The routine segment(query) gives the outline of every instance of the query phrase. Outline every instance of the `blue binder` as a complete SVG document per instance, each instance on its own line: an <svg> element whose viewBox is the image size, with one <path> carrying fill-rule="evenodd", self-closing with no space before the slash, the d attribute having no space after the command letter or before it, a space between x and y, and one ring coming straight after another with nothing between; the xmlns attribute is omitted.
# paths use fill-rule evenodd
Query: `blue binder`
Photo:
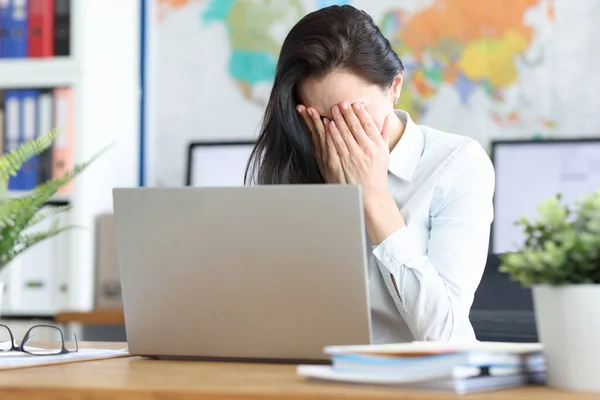
<svg viewBox="0 0 600 400"><path fill-rule="evenodd" d="M26 90L9 90L5 92L5 122L4 147L6 153L16 150L19 146L36 138L39 134L39 90L28 89ZM31 190L35 188L39 181L39 156L33 156L23 165L16 175L9 178L8 189L16 191Z"/></svg>
<svg viewBox="0 0 600 400"><path fill-rule="evenodd" d="M5 1L0 0L0 57L3 57L4 48L5 44L5 41L8 36L8 29L11 25L11 19L10 15L11 5L10 0L3 0Z"/></svg>
<svg viewBox="0 0 600 400"><path fill-rule="evenodd" d="M0 58L23 58L27 57L28 49L27 41L28 23L28 7L27 9L28 0L4 0L4 2L0 2L0 27L1 31L0 42Z"/></svg>
<svg viewBox="0 0 600 400"><path fill-rule="evenodd" d="M21 105L20 109L21 113L21 127L19 141L21 143L30 142L39 136L39 97L40 91L36 89L28 89L26 90L21 90ZM39 175L39 156L35 155L26 162L19 173L21 175L19 183L22 190L31 190L37 187Z"/></svg>

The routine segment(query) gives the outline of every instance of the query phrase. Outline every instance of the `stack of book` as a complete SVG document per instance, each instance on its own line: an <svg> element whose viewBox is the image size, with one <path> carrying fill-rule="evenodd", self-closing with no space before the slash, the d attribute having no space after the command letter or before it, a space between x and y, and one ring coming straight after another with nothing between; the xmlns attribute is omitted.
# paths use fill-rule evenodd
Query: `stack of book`
<svg viewBox="0 0 600 400"><path fill-rule="evenodd" d="M0 59L7 58L13 59L70 56L71 26L71 0L0 0Z"/></svg>
<svg viewBox="0 0 600 400"><path fill-rule="evenodd" d="M343 382L388 385L400 385L407 388L450 391L462 394L510 388L533 384L544 384L546 365L541 345L537 343L522 343L481 342L459 343L425 342L413 342L404 344L388 344L326 347L323 351L331 357L331 365L301 365L296 369L299 375L313 379Z"/></svg>

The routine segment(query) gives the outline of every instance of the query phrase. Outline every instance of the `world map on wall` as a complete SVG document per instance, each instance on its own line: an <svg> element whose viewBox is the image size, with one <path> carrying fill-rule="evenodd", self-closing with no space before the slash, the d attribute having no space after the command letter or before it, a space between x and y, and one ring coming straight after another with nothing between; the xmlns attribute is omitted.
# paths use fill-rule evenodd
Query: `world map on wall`
<svg viewBox="0 0 600 400"><path fill-rule="evenodd" d="M600 29L592 22L600 17L599 1L583 0L576 7L567 0L513 0L506 2L495 0L175 0L160 0L158 16L159 56L159 97L164 93L157 135L162 137L161 122L172 139L173 124L182 125L174 119L182 114L181 110L169 110L169 105L181 97L190 100L189 115L199 115L199 109L192 111L193 105L211 107L215 115L225 118L227 109L239 110L234 122L221 123L188 117L184 127L190 138L253 137L268 99L280 47L289 29L308 12L334 4L351 4L370 13L405 65L405 78L398 108L408 111L415 121L441 129L473 137L489 148L490 141L496 138L540 138L567 135L589 136L600 131L600 118L595 111L600 105L600 80L592 77L593 66L600 67L599 45L590 40ZM229 97L224 104L213 97L218 89L234 88L238 97ZM193 61L194 57L214 60ZM218 40L219 45L205 43Z"/></svg>

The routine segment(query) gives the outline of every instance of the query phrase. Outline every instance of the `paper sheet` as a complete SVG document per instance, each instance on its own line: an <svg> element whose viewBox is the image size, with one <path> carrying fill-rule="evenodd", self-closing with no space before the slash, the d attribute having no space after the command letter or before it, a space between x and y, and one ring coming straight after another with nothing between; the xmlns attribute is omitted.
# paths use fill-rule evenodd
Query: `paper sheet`
<svg viewBox="0 0 600 400"><path fill-rule="evenodd" d="M0 352L0 370L7 369L12 369L45 365L91 360L124 357L129 356L127 348L118 350L94 349L81 349L77 352L60 355L46 356L36 356L16 351L4 352Z"/></svg>

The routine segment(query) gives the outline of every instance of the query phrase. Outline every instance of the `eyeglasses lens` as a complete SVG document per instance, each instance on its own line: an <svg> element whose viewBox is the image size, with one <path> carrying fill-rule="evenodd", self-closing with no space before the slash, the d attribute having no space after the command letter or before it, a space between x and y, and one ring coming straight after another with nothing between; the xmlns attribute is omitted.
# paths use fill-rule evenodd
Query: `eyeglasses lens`
<svg viewBox="0 0 600 400"><path fill-rule="evenodd" d="M56 327L44 326L39 326L31 328L29 336L23 344L23 350L30 354L39 355L47 355L60 354L63 348L63 343L60 330Z"/></svg>
<svg viewBox="0 0 600 400"><path fill-rule="evenodd" d="M9 330L8 328L4 326L0 326L0 351L10 351L12 347L11 339L11 335Z"/></svg>

